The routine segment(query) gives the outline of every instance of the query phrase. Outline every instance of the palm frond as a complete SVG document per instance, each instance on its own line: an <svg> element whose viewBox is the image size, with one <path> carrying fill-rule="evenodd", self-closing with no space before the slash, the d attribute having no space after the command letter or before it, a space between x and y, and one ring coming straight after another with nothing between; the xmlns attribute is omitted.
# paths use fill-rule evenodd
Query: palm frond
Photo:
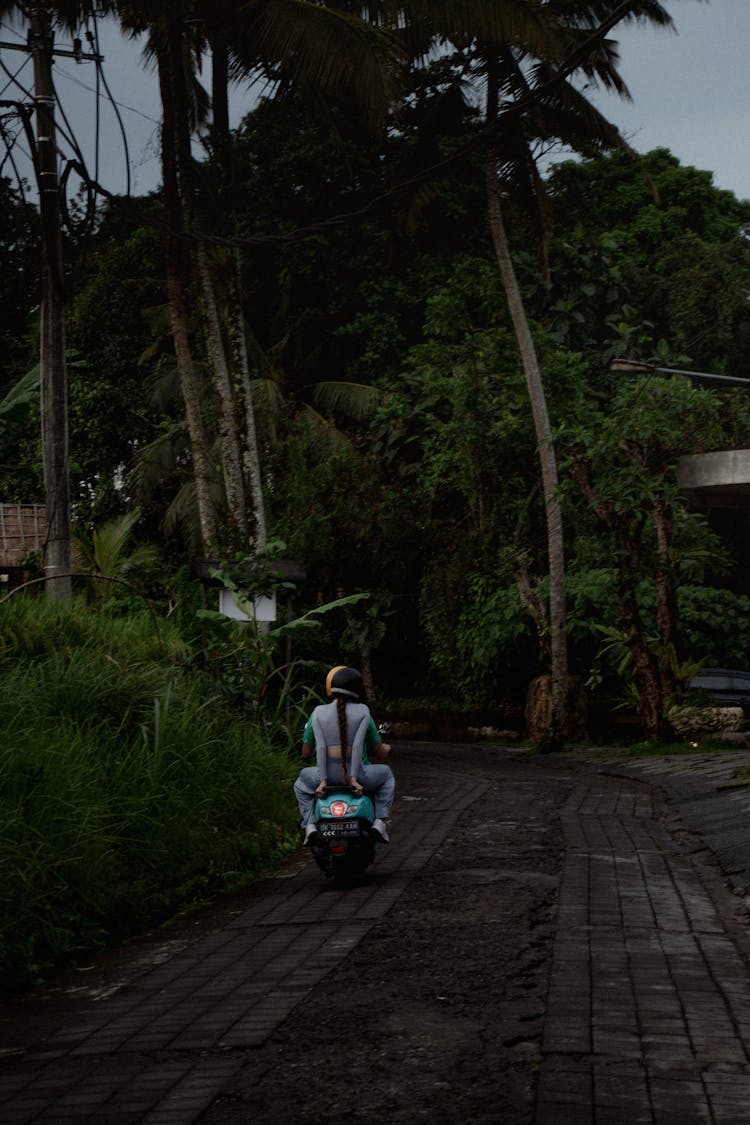
<svg viewBox="0 0 750 1125"><path fill-rule="evenodd" d="M314 434L316 441L315 448L322 462L338 449L352 447L350 438L309 404L303 404L301 415Z"/></svg>
<svg viewBox="0 0 750 1125"><path fill-rule="evenodd" d="M40 386L41 368L38 363L14 385L0 402L0 433L7 424L22 421L31 407L32 403L38 399L40 394Z"/></svg>
<svg viewBox="0 0 750 1125"><path fill-rule="evenodd" d="M166 511L164 519L165 530L171 534L181 530L183 536L196 552L201 550L201 533L195 485L194 481L185 481L173 498Z"/></svg>
<svg viewBox="0 0 750 1125"><path fill-rule="evenodd" d="M126 479L126 489L142 502L146 502L155 494L166 478L172 474L187 454L188 444L184 425L175 423L168 429L161 432L154 440L137 451L133 466Z"/></svg>
<svg viewBox="0 0 750 1125"><path fill-rule="evenodd" d="M272 377L251 380L251 392L257 420L263 426L265 433L272 442L276 441L280 421L286 410L285 400L279 382Z"/></svg>
<svg viewBox="0 0 750 1125"><path fill-rule="evenodd" d="M572 28L582 28L591 30L608 19L620 4L622 0L548 0L549 7L560 21ZM622 23L637 20L649 21L659 26L673 27L673 21L663 4L656 0L635 0L630 9L622 18Z"/></svg>
<svg viewBox="0 0 750 1125"><path fill-rule="evenodd" d="M441 41L463 46L479 41L497 48L509 44L521 44L538 55L553 59L562 57L569 45L568 31L548 6L526 0L505 0L488 4L485 0L408 0L403 9L407 22L424 23Z"/></svg>
<svg viewBox="0 0 750 1125"><path fill-rule="evenodd" d="M569 82L563 82L558 85L555 98L541 107L541 117L545 124L547 135L559 137L566 145L583 154L594 150L630 149L618 128L596 108L586 95Z"/></svg>
<svg viewBox="0 0 750 1125"><path fill-rule="evenodd" d="M579 66L578 71L596 84L625 98L630 99L630 93L618 69L620 62L619 48L616 40L605 38L589 49ZM537 79L540 83L544 80L548 81L553 77L553 71L543 62L537 72ZM587 33L581 32L574 35L574 41L581 45L587 41Z"/></svg>
<svg viewBox="0 0 750 1125"><path fill-rule="evenodd" d="M135 510L113 519L93 531L91 538L93 561L98 572L105 576L115 576L121 568L124 561L125 548L135 525L140 517L140 510Z"/></svg>
<svg viewBox="0 0 750 1125"><path fill-rule="evenodd" d="M270 68L282 91L294 89L316 89L332 94L350 93L375 123L383 122L399 91L398 75L407 60L399 35L395 31L372 25L350 12L301 0L260 0L251 6L246 40L235 44L235 57L251 69L261 65Z"/></svg>
<svg viewBox="0 0 750 1125"><path fill-rule="evenodd" d="M379 390L369 385L342 381L324 381L316 384L313 391L313 401L333 416L339 414L357 421L363 421L368 419L379 402L381 397Z"/></svg>
<svg viewBox="0 0 750 1125"><path fill-rule="evenodd" d="M462 48L476 41L498 45L509 43L525 43L533 50L550 58L557 57L565 50L566 41L557 17L549 5L538 0L499 0L489 3L484 0L369 0L364 4L349 4L350 8L360 14L363 19L382 28L398 29L411 60L424 60L434 55L436 42ZM339 0L335 6L343 6Z"/></svg>

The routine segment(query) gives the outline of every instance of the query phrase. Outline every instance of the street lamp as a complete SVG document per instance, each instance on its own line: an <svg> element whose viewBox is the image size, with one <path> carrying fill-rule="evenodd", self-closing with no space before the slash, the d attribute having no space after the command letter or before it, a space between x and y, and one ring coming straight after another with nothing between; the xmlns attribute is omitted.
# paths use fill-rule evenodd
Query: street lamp
<svg viewBox="0 0 750 1125"><path fill-rule="evenodd" d="M750 385L750 379L720 375L711 373L699 372L658 366L645 362L620 358L611 361L610 370L614 372L626 372L632 374L674 374L686 376L691 378L722 382L731 385Z"/></svg>

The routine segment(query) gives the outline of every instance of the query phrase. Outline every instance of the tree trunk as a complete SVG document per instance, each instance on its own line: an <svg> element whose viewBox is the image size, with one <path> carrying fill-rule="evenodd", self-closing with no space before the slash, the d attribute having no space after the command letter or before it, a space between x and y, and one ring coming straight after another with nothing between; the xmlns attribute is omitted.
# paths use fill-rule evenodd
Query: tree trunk
<svg viewBox="0 0 750 1125"><path fill-rule="evenodd" d="M592 477L591 463L586 457L578 455L573 461L572 474L595 513L611 534L616 545L617 569L617 602L618 620L625 633L627 646L633 659L635 681L638 692L638 714L645 738L662 739L672 731L663 716L665 695L659 665L650 647L637 598L636 584L640 570L641 548L646 512L642 510L631 515L628 523L626 517L618 513L613 501L602 502L597 494Z"/></svg>
<svg viewBox="0 0 750 1125"><path fill-rule="evenodd" d="M673 514L671 506L661 496L654 499L653 516L656 534L659 564L656 577L657 597L657 623L661 649L660 658L660 672L662 684L662 690L665 700L675 695L675 667L678 614L677 599L669 550L673 529Z"/></svg>
<svg viewBox="0 0 750 1125"><path fill-rule="evenodd" d="M549 635L549 625L547 617L546 608L532 587L525 559L519 557L514 568L514 578L521 603L523 607L533 620L537 630L538 643L545 659L551 664L552 656Z"/></svg>
<svg viewBox="0 0 750 1125"><path fill-rule="evenodd" d="M240 250L235 250L234 268L231 274L228 311L228 326L232 367L235 374L235 384L238 401L243 402L245 430L244 437L243 465L252 500L256 550L261 550L265 547L267 535L259 449L247 350L247 338L241 300L241 275Z"/></svg>
<svg viewBox="0 0 750 1125"><path fill-rule="evenodd" d="M207 339L213 339L210 350L221 410L225 476L230 511L241 501L241 520L239 505L234 521L245 541L251 539L256 550L263 549L267 540L259 454L251 392L245 326L242 308L240 251L224 251L222 261L228 280L227 309L227 354L219 347L218 322L215 305L208 326ZM228 101L228 81L229 59L225 20L219 17L208 30L212 61L212 100L213 120L211 132L212 147L218 171L219 229L228 232L233 228L231 146Z"/></svg>
<svg viewBox="0 0 750 1125"><path fill-rule="evenodd" d="M664 703L661 678L658 663L649 645L634 587L639 572L640 550L637 537L630 536L627 540L619 536L621 544L617 589L618 599L618 616L628 638L628 644L633 660L639 700L638 713L644 736L648 739L662 740L669 732L668 725L663 717Z"/></svg>
<svg viewBox="0 0 750 1125"><path fill-rule="evenodd" d="M208 31L208 36L211 53L211 99L213 120L211 130L211 140L214 158L223 180L221 187L221 195L226 193L231 181L230 158L231 147L230 136L228 86L229 56L226 32L227 20L226 16L214 21Z"/></svg>
<svg viewBox="0 0 750 1125"><path fill-rule="evenodd" d="M213 280L205 246L199 243L193 251L193 258L207 352L218 402L218 415L222 454L222 460L227 506L231 523L239 540L238 546L245 549L248 539L248 530L238 428L238 411L227 364L216 301Z"/></svg>
<svg viewBox="0 0 750 1125"><path fill-rule="evenodd" d="M497 161L494 147L488 147L486 159L486 187L488 212L493 244L521 356L532 411L540 461L546 517L550 590L550 634L552 701L549 741L553 743L562 741L567 703L567 662L565 568L562 513L557 496L558 482L556 460L543 385L537 357L515 272L510 256L503 218L497 172Z"/></svg>
<svg viewBox="0 0 750 1125"><path fill-rule="evenodd" d="M163 186L168 232L165 238L165 258L170 320L181 389L185 406L203 551L208 556L215 550L217 536L217 520L211 485L211 466L201 409L200 383L196 374L190 344L177 233L184 227L179 187L178 164L176 151L177 119L171 70L165 51L158 54L158 72L163 114L161 147Z"/></svg>

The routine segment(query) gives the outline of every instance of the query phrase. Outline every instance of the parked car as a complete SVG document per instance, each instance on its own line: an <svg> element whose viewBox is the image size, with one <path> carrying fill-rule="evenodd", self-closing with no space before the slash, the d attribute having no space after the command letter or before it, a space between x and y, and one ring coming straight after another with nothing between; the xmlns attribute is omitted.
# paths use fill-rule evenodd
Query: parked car
<svg viewBox="0 0 750 1125"><path fill-rule="evenodd" d="M737 670L704 668L693 678L689 681L688 688L692 690L699 690L709 694L714 706L741 706L745 712L746 717L750 717L750 672Z"/></svg>

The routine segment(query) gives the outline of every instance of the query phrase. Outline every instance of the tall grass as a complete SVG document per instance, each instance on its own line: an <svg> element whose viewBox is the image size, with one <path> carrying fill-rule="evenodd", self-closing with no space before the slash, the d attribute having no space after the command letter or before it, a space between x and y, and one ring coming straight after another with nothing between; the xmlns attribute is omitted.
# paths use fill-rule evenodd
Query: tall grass
<svg viewBox="0 0 750 1125"><path fill-rule="evenodd" d="M83 956L261 868L287 846L294 821L290 787L295 767L287 757L273 750L262 730L233 716L182 668L185 653L179 640L164 627L158 639L147 615L116 619L99 616L80 604L68 608L17 598L0 607L0 992L9 995Z"/></svg>

